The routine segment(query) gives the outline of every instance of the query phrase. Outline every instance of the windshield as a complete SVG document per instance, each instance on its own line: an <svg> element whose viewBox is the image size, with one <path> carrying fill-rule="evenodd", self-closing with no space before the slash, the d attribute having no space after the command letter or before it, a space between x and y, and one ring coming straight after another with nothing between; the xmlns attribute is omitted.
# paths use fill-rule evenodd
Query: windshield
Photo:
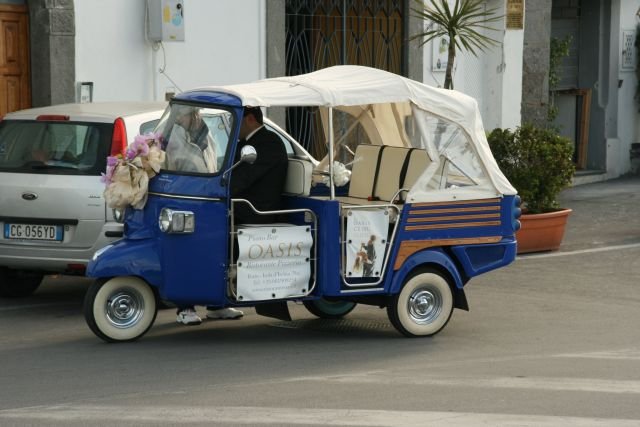
<svg viewBox="0 0 640 427"><path fill-rule="evenodd" d="M5 172L92 175L99 175L105 168L113 130L113 124L28 121L5 121L0 126L0 170Z"/></svg>
<svg viewBox="0 0 640 427"><path fill-rule="evenodd" d="M214 108L209 108L173 103L168 107L155 130L162 134L163 148L166 153L166 161L163 169L168 171L211 174L220 172L223 167L227 153L231 132L233 128L233 116L230 111Z"/></svg>

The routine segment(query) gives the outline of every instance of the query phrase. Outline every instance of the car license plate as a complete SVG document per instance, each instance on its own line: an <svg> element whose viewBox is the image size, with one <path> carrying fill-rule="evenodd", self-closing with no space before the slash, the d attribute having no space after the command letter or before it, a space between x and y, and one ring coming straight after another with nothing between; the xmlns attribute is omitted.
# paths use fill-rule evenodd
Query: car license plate
<svg viewBox="0 0 640 427"><path fill-rule="evenodd" d="M4 238L9 239L36 240L63 241L63 226L49 225L23 224L14 224L6 223L4 226Z"/></svg>

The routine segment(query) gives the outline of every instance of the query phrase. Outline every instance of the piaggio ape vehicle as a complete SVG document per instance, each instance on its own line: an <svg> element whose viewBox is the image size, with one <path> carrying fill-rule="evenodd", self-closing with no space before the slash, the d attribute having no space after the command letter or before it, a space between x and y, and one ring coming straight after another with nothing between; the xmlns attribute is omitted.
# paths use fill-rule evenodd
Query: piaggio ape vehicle
<svg viewBox="0 0 640 427"><path fill-rule="evenodd" d="M126 208L124 238L95 253L86 273L96 279L86 296L84 308L87 323L96 335L109 342L135 340L147 332L154 322L159 301L170 301L178 305L204 305L218 307L255 307L256 313L290 320L287 302L302 302L312 314L325 318L341 318L359 303L385 307L390 321L400 333L410 337L435 335L447 324L454 308L469 310L463 288L472 277L509 264L516 256L515 232L519 227L519 197L499 169L489 149L476 101L458 92L434 88L385 71L358 66L335 66L305 75L267 79L245 84L205 88L184 92L173 99L159 126L166 138L172 126L173 111L185 105L197 107L215 139L218 167L215 173L186 172L165 167L149 181L146 203L142 209ZM268 125L280 135L290 155L282 209L258 214L278 214L279 221L265 225L237 224L234 220L234 208L249 201L230 198L229 186L239 162L251 162L256 154L246 146L240 159L235 155L243 106L288 107L288 115L304 117L302 135L307 135L308 151L270 121Z"/></svg>

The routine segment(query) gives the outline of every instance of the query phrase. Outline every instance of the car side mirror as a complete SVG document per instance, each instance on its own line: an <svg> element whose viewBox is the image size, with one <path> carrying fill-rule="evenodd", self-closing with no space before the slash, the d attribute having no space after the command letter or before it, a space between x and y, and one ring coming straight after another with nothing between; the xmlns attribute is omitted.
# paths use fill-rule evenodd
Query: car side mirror
<svg viewBox="0 0 640 427"><path fill-rule="evenodd" d="M257 152L255 148L251 145L247 145L241 148L239 161L234 164L227 170L223 173L222 178L222 184L225 185L228 177L229 173L238 166L243 163L253 164L257 158Z"/></svg>

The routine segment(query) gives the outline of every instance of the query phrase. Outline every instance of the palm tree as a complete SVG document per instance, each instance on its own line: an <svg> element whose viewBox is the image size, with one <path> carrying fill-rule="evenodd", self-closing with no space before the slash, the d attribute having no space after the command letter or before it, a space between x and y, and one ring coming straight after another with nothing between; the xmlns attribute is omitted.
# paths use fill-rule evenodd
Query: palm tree
<svg viewBox="0 0 640 427"><path fill-rule="evenodd" d="M484 6L485 0L456 0L452 9L448 0L428 0L429 6L426 0L415 0L421 7L412 9L416 17L426 21L430 21L436 24L428 27L426 31L411 37L411 40L420 39L420 47L434 39L441 37L448 37L449 42L448 49L448 59L444 87L448 89L453 89L452 71L456 54L456 47L460 50L466 50L476 56L479 51L483 51L491 46L497 45L498 41L482 34L477 31L487 29L497 31L486 24L500 20L503 16L495 16L496 8L485 10Z"/></svg>

